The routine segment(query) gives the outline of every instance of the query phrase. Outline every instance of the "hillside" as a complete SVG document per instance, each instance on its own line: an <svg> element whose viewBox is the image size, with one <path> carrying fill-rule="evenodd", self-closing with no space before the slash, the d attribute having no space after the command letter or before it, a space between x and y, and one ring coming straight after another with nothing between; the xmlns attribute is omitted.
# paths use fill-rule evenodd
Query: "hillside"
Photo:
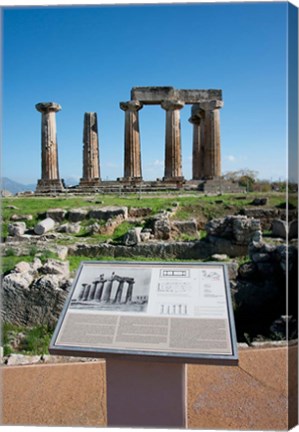
<svg viewBox="0 0 299 432"><path fill-rule="evenodd" d="M36 184L30 184L26 185L21 183L19 183L6 177L2 177L1 180L1 189L4 190L8 191L13 194L26 191L34 191L36 187Z"/></svg>

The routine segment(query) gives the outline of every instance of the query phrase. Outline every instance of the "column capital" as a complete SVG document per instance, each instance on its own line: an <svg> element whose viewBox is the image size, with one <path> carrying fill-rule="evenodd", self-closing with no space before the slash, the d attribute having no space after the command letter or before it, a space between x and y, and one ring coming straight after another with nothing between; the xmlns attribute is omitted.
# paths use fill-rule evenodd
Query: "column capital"
<svg viewBox="0 0 299 432"><path fill-rule="evenodd" d="M201 109L205 111L213 111L213 110L222 108L224 104L223 101L219 100L209 100L211 101L202 102L198 104L195 104Z"/></svg>
<svg viewBox="0 0 299 432"><path fill-rule="evenodd" d="M62 108L60 105L54 102L42 102L35 105L36 110L42 113L55 112L57 112L61 110Z"/></svg>
<svg viewBox="0 0 299 432"><path fill-rule="evenodd" d="M120 102L120 108L124 111L130 110L131 111L138 111L143 108L143 104L140 101L136 100L133 100L125 102Z"/></svg>
<svg viewBox="0 0 299 432"><path fill-rule="evenodd" d="M183 108L185 104L182 101L169 99L170 100L165 100L161 102L161 107L167 111L178 110L182 109Z"/></svg>

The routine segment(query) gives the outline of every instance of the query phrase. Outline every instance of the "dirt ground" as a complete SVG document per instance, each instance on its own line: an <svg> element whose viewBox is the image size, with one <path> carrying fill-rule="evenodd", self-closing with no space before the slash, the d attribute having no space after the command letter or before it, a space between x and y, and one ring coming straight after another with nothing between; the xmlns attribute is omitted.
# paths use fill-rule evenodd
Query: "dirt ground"
<svg viewBox="0 0 299 432"><path fill-rule="evenodd" d="M297 423L297 347L281 348L252 348L239 351L239 366L188 365L187 370L187 427L191 429L222 429L285 430ZM105 361L99 360L93 362L52 364L20 366L5 366L1 368L2 392L2 425L66 426L103 426L107 426L106 398Z"/></svg>

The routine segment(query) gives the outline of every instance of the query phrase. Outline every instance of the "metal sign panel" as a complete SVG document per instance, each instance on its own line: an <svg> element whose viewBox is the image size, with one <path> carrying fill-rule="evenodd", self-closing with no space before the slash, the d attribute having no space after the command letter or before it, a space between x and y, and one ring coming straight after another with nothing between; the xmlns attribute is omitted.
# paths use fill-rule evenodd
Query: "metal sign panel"
<svg viewBox="0 0 299 432"><path fill-rule="evenodd" d="M172 361L222 363L236 364L238 358L234 323L227 271L225 264L215 263L91 262L82 262L54 333L49 350L51 354L105 357L120 355L127 357L136 356L151 359Z"/></svg>

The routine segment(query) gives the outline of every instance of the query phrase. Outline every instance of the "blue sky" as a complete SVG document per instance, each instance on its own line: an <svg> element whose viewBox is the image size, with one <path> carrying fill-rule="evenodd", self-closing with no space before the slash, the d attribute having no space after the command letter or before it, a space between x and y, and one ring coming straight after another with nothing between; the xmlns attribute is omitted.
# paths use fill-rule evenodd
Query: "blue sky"
<svg viewBox="0 0 299 432"><path fill-rule="evenodd" d="M111 6L75 7L5 8L3 15L3 116L2 175L26 183L35 182L41 175L40 113L35 110L35 103L51 100L62 105L62 110L57 115L57 128L60 172L61 178L82 177L82 141L84 112L96 111L98 115L101 169L102 180L123 176L124 112L119 109L119 102L130 100L130 91L133 86L173 86L177 88L223 89L224 106L221 113L222 172L247 168L258 171L260 178L277 179L286 175L286 52L287 3L278 3L255 3ZM158 106L146 106L139 112L141 136L143 176L146 180L163 176L164 154L165 111ZM187 105L181 112L183 173L186 178L191 178L192 126L188 121L191 106Z"/></svg>

